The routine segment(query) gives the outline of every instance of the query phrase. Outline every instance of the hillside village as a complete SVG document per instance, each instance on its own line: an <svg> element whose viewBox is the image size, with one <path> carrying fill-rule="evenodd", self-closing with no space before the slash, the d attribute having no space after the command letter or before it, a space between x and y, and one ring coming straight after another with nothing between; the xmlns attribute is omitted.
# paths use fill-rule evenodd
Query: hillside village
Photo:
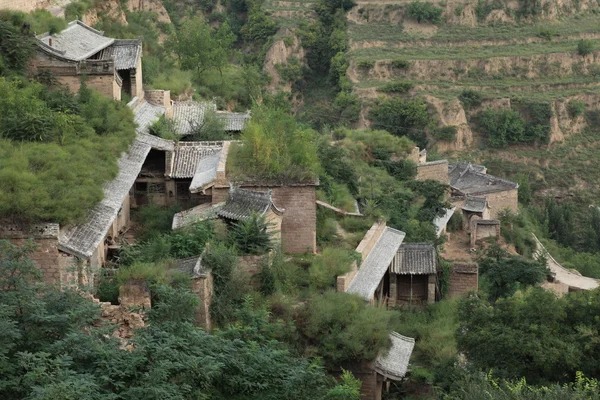
<svg viewBox="0 0 600 400"><path fill-rule="evenodd" d="M0 397L10 399L114 398L301 399L600 399L598 298L600 290L600 212L595 195L596 95L594 32L586 30L597 5L532 2L530 11L494 3L369 2L256 2L201 4L183 1L64 2L0 1L0 88L7 93L0 108L0 230L0 371ZM579 37L566 29L581 17L580 44L591 46L576 77L574 63L541 46L543 39L502 39L511 28L528 32L529 26L557 19L555 31L538 33L559 50ZM539 74L536 48L557 71ZM512 68L511 82L493 76ZM527 43L516 57L501 54ZM496 26L499 38L486 37ZM488 59L491 45L501 48Z"/></svg>

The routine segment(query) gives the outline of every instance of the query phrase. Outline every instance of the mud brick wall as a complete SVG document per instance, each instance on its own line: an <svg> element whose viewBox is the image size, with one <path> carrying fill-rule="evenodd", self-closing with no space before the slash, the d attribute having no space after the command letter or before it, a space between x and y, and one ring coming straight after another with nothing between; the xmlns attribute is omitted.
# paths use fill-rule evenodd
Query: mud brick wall
<svg viewBox="0 0 600 400"><path fill-rule="evenodd" d="M250 186L242 185L244 189L259 191L264 191L271 189L274 204L279 208L284 210L281 226L281 239L282 251L290 253L312 253L316 252L316 191L314 185L298 186ZM212 191L212 204L216 204L227 200L229 191L229 187L214 187Z"/></svg>
<svg viewBox="0 0 600 400"><path fill-rule="evenodd" d="M475 263L454 263L451 268L449 279L449 287L447 296L452 297L464 295L471 291L478 291L478 265Z"/></svg>
<svg viewBox="0 0 600 400"><path fill-rule="evenodd" d="M485 197L487 198L490 209L490 219L497 219L500 212L507 208L516 213L518 210L518 189L513 189L509 190L486 194Z"/></svg>
<svg viewBox="0 0 600 400"><path fill-rule="evenodd" d="M444 184L449 184L448 164L448 160L440 160L429 162L421 163L417 165L417 171L416 180L434 180Z"/></svg>
<svg viewBox="0 0 600 400"><path fill-rule="evenodd" d="M61 284L63 272L61 268L61 262L58 247L58 242L59 228L58 224L44 224L27 226L0 221L0 240L7 240L14 245L21 246L29 239L33 240L37 245L36 249L29 257L41 271L44 282L52 284Z"/></svg>
<svg viewBox="0 0 600 400"><path fill-rule="evenodd" d="M497 220L472 220L471 235L471 247L478 241L490 237L500 237L500 222Z"/></svg>
<svg viewBox="0 0 600 400"><path fill-rule="evenodd" d="M200 304L196 310L195 316L196 324L208 331L211 329L212 325L210 314L210 307L213 296L213 276L209 273L204 277L200 277L193 280L192 287L192 293L200 300Z"/></svg>
<svg viewBox="0 0 600 400"><path fill-rule="evenodd" d="M171 101L170 90L146 90L144 96L145 99L150 103L162 106L164 106L166 109L165 113L167 117L171 117L173 114Z"/></svg>

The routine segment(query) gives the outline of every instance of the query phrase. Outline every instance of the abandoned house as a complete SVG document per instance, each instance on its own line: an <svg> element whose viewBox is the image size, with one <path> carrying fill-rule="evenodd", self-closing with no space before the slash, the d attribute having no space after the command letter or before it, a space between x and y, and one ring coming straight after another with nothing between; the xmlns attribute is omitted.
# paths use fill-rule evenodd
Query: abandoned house
<svg viewBox="0 0 600 400"><path fill-rule="evenodd" d="M69 23L67 27L59 33L53 34L47 33L37 36L37 52L31 66L31 74L49 73L56 78L58 82L69 87L72 92L77 92L84 77L88 87L95 89L104 95L120 100L122 96L122 92L132 97L142 98L144 94L142 84L142 39L130 40L122 40L105 37L103 32L94 29L80 21L76 20Z"/></svg>
<svg viewBox="0 0 600 400"><path fill-rule="evenodd" d="M175 264L175 269L182 273L192 277L192 284L191 291L199 300L199 304L196 310L195 315L196 324L207 330L211 329L210 307L213 295L213 278L210 270L202 265L202 255L177 260Z"/></svg>
<svg viewBox="0 0 600 400"><path fill-rule="evenodd" d="M484 208L477 212L489 214L488 218L494 219L498 217L499 213L506 209L517 212L518 208L518 184L507 180L488 175L484 166L468 163L456 162L458 163L448 165L449 181L452 191L451 203L461 210L466 203L468 208ZM482 198L486 200L487 206L482 205Z"/></svg>
<svg viewBox="0 0 600 400"><path fill-rule="evenodd" d="M433 243L403 243L400 247L392 262L388 272L389 276L389 290L388 305L422 305L435 302L437 287L437 254Z"/></svg>

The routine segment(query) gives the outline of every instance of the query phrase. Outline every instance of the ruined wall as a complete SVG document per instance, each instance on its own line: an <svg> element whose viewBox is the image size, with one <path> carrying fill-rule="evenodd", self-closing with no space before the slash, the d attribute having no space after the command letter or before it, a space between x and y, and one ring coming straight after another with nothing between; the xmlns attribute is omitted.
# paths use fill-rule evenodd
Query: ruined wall
<svg viewBox="0 0 600 400"><path fill-rule="evenodd" d="M0 0L0 9L6 9L17 10L25 12L29 12L39 8L45 8L49 6L51 2L48 0ZM42 33L41 31L37 33Z"/></svg>
<svg viewBox="0 0 600 400"><path fill-rule="evenodd" d="M142 67L142 57L141 55L137 63L135 71L132 71L131 89L132 97L137 97L140 99L144 98L143 80Z"/></svg>
<svg viewBox="0 0 600 400"><path fill-rule="evenodd" d="M497 220L472 220L471 237L470 242L473 247L477 241L485 239L489 237L500 237L500 222Z"/></svg>
<svg viewBox="0 0 600 400"><path fill-rule="evenodd" d="M264 191L271 189L274 204L279 208L285 209L283 216L281 227L281 231L282 251L290 253L312 253L316 252L316 191L314 185L298 186L251 186L241 185L245 189L260 191ZM216 204L227 200L229 191L229 187L213 187L213 193L212 204Z"/></svg>
<svg viewBox="0 0 600 400"><path fill-rule="evenodd" d="M450 269L449 286L447 296L451 297L464 295L471 291L478 291L478 265L475 263L454 263Z"/></svg>
<svg viewBox="0 0 600 400"><path fill-rule="evenodd" d="M170 92L169 90L146 90L144 96L147 101L154 104L166 107L165 115L168 117L172 117L173 113Z"/></svg>
<svg viewBox="0 0 600 400"><path fill-rule="evenodd" d="M507 208L514 212L518 212L518 189L512 189L510 190L486 194L485 197L487 198L490 209L490 219L497 219L500 212Z"/></svg>
<svg viewBox="0 0 600 400"><path fill-rule="evenodd" d="M417 171L416 180L434 180L439 182L443 184L449 184L448 165L448 160L437 160L439 161L434 161L417 164Z"/></svg>
<svg viewBox="0 0 600 400"><path fill-rule="evenodd" d="M210 307L213 295L213 277L210 273L205 277L200 277L192 280L192 293L200 300L200 304L196 311L195 318L196 316L196 324L202 327L207 331L211 329L212 325L210 314Z"/></svg>
<svg viewBox="0 0 600 400"><path fill-rule="evenodd" d="M355 378L359 379L362 383L360 389L360 400L381 400L382 384L381 379L378 379L378 375L373 366L373 362L367 362L363 361L361 362L356 362L342 366L343 369L351 371ZM341 375L341 371L334 371L334 375Z"/></svg>
<svg viewBox="0 0 600 400"><path fill-rule="evenodd" d="M59 225L50 223L26 226L21 224L11 223L7 221L0 221L0 239L4 239L17 246L22 246L28 239L32 239L38 246L34 252L30 255L31 259L41 271L44 282L56 284L61 284L62 280L62 274L58 247Z"/></svg>
<svg viewBox="0 0 600 400"><path fill-rule="evenodd" d="M260 282L258 274L261 270L263 265L269 262L269 254L263 255L246 255L238 257L237 269L243 273L248 280L249 285L257 290L260 286Z"/></svg>

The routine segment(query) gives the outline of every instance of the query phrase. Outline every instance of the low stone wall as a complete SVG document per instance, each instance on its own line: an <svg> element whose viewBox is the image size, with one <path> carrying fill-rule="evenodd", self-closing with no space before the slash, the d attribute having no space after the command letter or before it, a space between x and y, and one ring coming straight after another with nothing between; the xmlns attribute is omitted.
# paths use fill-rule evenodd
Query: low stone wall
<svg viewBox="0 0 600 400"><path fill-rule="evenodd" d="M489 237L500 237L500 221L496 220L475 219L471 221L471 231L470 243L473 248L477 241L485 239Z"/></svg>
<svg viewBox="0 0 600 400"><path fill-rule="evenodd" d="M471 291L478 291L478 265L475 263L454 263L451 268L449 279L449 286L447 296L452 297L465 295Z"/></svg>

